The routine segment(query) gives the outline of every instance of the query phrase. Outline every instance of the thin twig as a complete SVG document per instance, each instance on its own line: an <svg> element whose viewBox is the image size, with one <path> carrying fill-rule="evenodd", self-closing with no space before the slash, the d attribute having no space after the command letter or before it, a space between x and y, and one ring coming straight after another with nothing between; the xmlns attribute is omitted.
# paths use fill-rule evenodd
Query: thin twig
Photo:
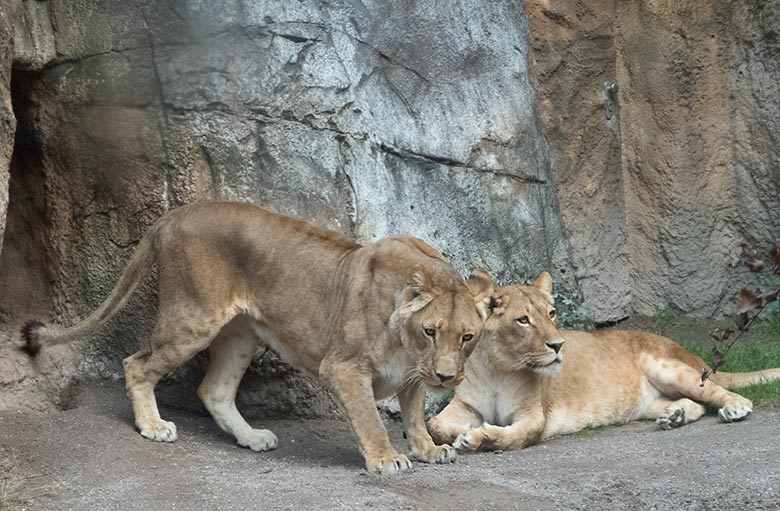
<svg viewBox="0 0 780 511"><path fill-rule="evenodd" d="M717 372L718 367L722 364L731 347L742 337L742 335L748 331L753 323L763 311L767 307L768 303L764 303L757 311L753 317L749 319L749 320L740 331L738 335L729 343L723 353L721 353L721 357L719 361L709 370L704 370L702 374L700 387L703 387L708 378L713 374Z"/></svg>

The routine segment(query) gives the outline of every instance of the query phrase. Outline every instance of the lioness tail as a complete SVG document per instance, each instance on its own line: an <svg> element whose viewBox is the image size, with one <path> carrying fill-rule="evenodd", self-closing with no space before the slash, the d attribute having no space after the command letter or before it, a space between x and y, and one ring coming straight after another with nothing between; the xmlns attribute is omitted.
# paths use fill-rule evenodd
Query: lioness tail
<svg viewBox="0 0 780 511"><path fill-rule="evenodd" d="M69 327L62 328L48 327L40 321L34 319L27 322L21 329L21 336L24 343L24 349L32 356L36 355L44 345L48 346L65 343L75 340L84 338L99 327L125 305L130 296L148 269L156 260L159 242L159 233L163 222L158 221L140 241L121 277L110 294L105 300L95 311L82 321Z"/></svg>
<svg viewBox="0 0 780 511"><path fill-rule="evenodd" d="M780 368L769 369L751 372L737 373L717 372L711 377L717 384L727 388L739 388L754 384L759 384L766 383L780 379Z"/></svg>

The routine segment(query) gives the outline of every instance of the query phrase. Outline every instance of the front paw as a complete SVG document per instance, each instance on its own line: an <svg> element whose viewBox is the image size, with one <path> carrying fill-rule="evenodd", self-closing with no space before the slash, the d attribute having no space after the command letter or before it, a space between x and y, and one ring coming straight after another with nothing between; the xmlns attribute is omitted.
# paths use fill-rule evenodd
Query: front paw
<svg viewBox="0 0 780 511"><path fill-rule="evenodd" d="M482 444L485 438L485 436L483 428L476 428L459 435L452 444L455 449L466 452L470 452L478 450Z"/></svg>
<svg viewBox="0 0 780 511"><path fill-rule="evenodd" d="M420 462L442 464L453 463L457 458L457 452L451 445L443 445L439 446L435 446L422 453L417 453L413 454L414 458Z"/></svg>
<svg viewBox="0 0 780 511"><path fill-rule="evenodd" d="M394 475L403 471L412 469L412 465L407 456L394 452L390 452L384 455L369 457L366 458L366 467L369 472L379 473L383 475Z"/></svg>
<svg viewBox="0 0 780 511"><path fill-rule="evenodd" d="M681 426L685 424L685 410L679 407L669 407L664 412L656 421L660 428L664 430L670 430Z"/></svg>

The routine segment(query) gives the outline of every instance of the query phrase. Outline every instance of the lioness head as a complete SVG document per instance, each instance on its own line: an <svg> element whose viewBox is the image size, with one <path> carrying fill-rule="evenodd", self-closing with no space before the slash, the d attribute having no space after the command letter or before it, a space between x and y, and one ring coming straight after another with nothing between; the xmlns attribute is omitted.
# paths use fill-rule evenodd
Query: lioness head
<svg viewBox="0 0 780 511"><path fill-rule="evenodd" d="M434 390L453 388L462 381L465 361L473 350L481 334L484 320L489 312L487 306L489 299L486 294L492 289L492 281L486 272L474 274L466 281L450 279L442 275L436 276L432 274L436 269L419 267L414 269L408 284L399 299L394 319L400 330L403 345L417 360L415 377Z"/></svg>
<svg viewBox="0 0 780 511"><path fill-rule="evenodd" d="M484 343L489 343L488 355L494 367L498 369L512 372L526 367L539 372L559 370L562 359L564 341L557 328L557 316L552 295L552 279L549 273L543 272L536 278L531 286L510 286L504 287L494 286L498 298L492 305L492 315L486 322L483 333Z"/></svg>

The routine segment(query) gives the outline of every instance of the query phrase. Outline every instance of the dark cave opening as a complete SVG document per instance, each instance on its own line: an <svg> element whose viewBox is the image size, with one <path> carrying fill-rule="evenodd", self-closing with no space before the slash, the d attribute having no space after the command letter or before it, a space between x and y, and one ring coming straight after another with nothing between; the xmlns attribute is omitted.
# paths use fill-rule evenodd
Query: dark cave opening
<svg viewBox="0 0 780 511"><path fill-rule="evenodd" d="M13 70L11 80L11 95L13 111L17 121L10 169L9 192L6 226L0 258L0 274L5 277L0 280L0 322L17 326L32 317L47 319L51 315L53 307L46 236L47 228L44 158L42 145L38 134L38 105L30 92L40 77L39 73L17 70Z"/></svg>

